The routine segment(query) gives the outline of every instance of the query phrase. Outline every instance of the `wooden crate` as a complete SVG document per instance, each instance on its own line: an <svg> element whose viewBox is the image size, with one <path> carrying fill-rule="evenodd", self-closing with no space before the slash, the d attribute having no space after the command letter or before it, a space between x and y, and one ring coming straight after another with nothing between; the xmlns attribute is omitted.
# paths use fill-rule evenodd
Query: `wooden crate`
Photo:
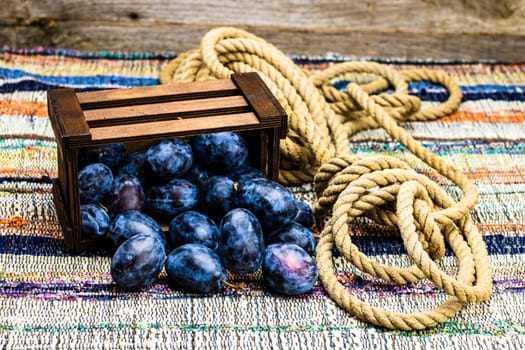
<svg viewBox="0 0 525 350"><path fill-rule="evenodd" d="M86 239L81 234L80 204L78 186L78 157L80 149L87 146L123 142L130 152L146 148L164 138L177 137L183 138L198 134L223 131L235 131L245 138L251 149L252 165L259 167L266 177L277 181L279 160L279 140L287 134L287 115L257 73L234 74L230 79L88 92L76 93L70 88L50 90L48 94L48 109L58 148L58 178L53 180L53 195L59 221L62 227L66 245L71 252L100 249L104 243L99 240Z"/></svg>

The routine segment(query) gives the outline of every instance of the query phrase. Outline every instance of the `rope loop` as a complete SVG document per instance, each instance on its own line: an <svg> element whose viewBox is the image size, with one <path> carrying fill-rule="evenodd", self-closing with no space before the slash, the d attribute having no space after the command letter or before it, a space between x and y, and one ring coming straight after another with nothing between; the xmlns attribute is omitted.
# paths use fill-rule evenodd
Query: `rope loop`
<svg viewBox="0 0 525 350"><path fill-rule="evenodd" d="M438 230L428 230L425 236L430 238L429 245L437 240L441 241L437 244L444 246L443 238L447 238L453 249L457 246L468 248L454 251L460 262L469 267L473 280L478 276L478 282L475 287L470 283L464 283L442 272L423 247L421 240L421 235L417 235L417 226L414 220L417 216L414 210L414 204L417 198L428 197L426 190L421 184L415 181L410 181L402 184L399 190L396 207L400 230L403 241L409 255L426 277L430 280L439 288L463 302L477 302L487 300L490 295L486 287L491 283L486 266L475 263L487 260L489 255L484 248L483 242L478 239L479 235L467 217L459 222L456 227L445 228L445 235L441 231L434 220L431 225ZM436 192L431 193L445 204L450 205L452 201L439 187L433 186ZM450 242L451 238L446 236L459 231L465 236L466 240L458 234L454 239L461 240L454 244ZM431 218L430 214L427 218Z"/></svg>
<svg viewBox="0 0 525 350"><path fill-rule="evenodd" d="M317 250L316 261L320 269L320 281L331 296L342 308L368 322L391 328L411 330L435 326L437 320L450 318L460 310L462 303L486 301L491 295L491 277L487 251L479 233L468 217L455 221L435 218L443 217L444 209L454 204L453 199L435 183L405 166L396 158L379 157L366 160L375 163L365 167L357 165L360 161L339 170L332 178L322 192L317 204L326 202L333 203L331 217L322 231ZM390 283L407 284L426 278L450 296L445 302L431 310L408 314L390 312L373 307L350 294L336 278L333 253L334 246L353 266L371 276ZM371 211L387 216L391 224L398 227L405 249L414 264L408 267L400 268L385 265L363 254L353 242L350 225L361 215L382 223L373 215L367 215ZM458 259L458 270L456 279L441 271L437 262L445 253L445 242L449 245ZM394 212L388 213L389 204L393 204ZM399 164L399 167L385 167L386 164Z"/></svg>
<svg viewBox="0 0 525 350"><path fill-rule="evenodd" d="M280 144L281 158L279 180L283 185L295 185L313 182L317 198L312 206L321 230L315 259L319 270L319 278L328 296L349 313L366 322L392 329L413 330L436 326L456 314L465 303L485 301L490 298L492 287L490 264L485 244L469 216L478 201L476 186L460 171L425 148L397 123L407 121L429 121L453 113L462 101L461 91L455 80L443 72L426 69L396 70L387 65L366 61L343 62L315 72L300 68L286 55L259 37L240 29L225 27L211 30L202 39L199 47L180 55L161 70L160 83L229 78L232 73L256 71L288 114L288 135ZM412 313L399 313L379 309L351 295L338 279L333 254L334 248L360 271L388 283L407 284L427 279L449 296L444 302L429 310ZM379 127L464 192L458 203L427 177L417 173L399 158L383 156L359 157L348 152L350 137L361 130ZM363 254L352 241L352 228L358 217L397 231L413 264L407 267L389 266ZM409 84L416 81L427 81L444 86L449 98L443 103L426 106L415 96L409 95ZM457 276L448 275L439 268L439 260L447 253L447 246L458 259ZM342 83L347 85L343 88L335 88Z"/></svg>

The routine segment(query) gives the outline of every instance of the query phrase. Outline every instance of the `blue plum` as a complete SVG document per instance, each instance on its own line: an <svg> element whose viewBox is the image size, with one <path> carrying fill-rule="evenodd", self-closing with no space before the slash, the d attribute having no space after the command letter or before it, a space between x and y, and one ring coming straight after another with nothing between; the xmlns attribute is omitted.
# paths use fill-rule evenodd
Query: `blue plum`
<svg viewBox="0 0 525 350"><path fill-rule="evenodd" d="M308 203L303 201L297 200L297 206L298 210L296 215L292 220L306 227L311 228L314 224L314 217L313 212L311 207Z"/></svg>
<svg viewBox="0 0 525 350"><path fill-rule="evenodd" d="M190 138L190 143L193 150L195 159L207 169L218 174L225 174L245 164L248 158L248 148L246 143L237 133L229 131L223 132L201 134Z"/></svg>
<svg viewBox="0 0 525 350"><path fill-rule="evenodd" d="M194 209L198 204L198 189L195 185L184 179L173 179L167 183L158 185L154 185L149 188L146 193L146 207L149 213L154 217L170 221L177 215L185 211Z"/></svg>
<svg viewBox="0 0 525 350"><path fill-rule="evenodd" d="M220 238L220 234L218 226L207 216L204 214L196 211L190 210L177 215L169 224L169 230L167 236L167 240L171 247L174 248L187 243L198 243L206 246L213 250L216 250L218 246Z"/></svg>
<svg viewBox="0 0 525 350"><path fill-rule="evenodd" d="M233 181L238 182L244 182L254 178L260 178L264 177L263 173L259 169L246 165L245 165L231 171L227 176L231 178Z"/></svg>
<svg viewBox="0 0 525 350"><path fill-rule="evenodd" d="M114 217L109 228L109 237L117 247L121 245L126 240L136 235L149 235L157 238L166 247L166 239L159 224L152 218L146 214L138 211L131 210L129 211L125 211L118 214Z"/></svg>
<svg viewBox="0 0 525 350"><path fill-rule="evenodd" d="M95 204L83 204L80 206L81 222L81 232L85 237L96 239L104 237L108 231L110 226L110 218L106 211L100 206Z"/></svg>
<svg viewBox="0 0 525 350"><path fill-rule="evenodd" d="M157 278L164 265L166 258L166 254L163 244L156 238L149 235L137 235L128 239L117 248L112 258L110 271L112 277L116 284L122 288L132 290L137 290L148 286L154 282Z"/></svg>
<svg viewBox="0 0 525 350"><path fill-rule="evenodd" d="M226 176L218 175L213 176L209 177L203 189L200 193L200 206L201 210L214 220L218 224L223 216L229 211L234 208L235 194L235 182Z"/></svg>
<svg viewBox="0 0 525 350"><path fill-rule="evenodd" d="M265 250L262 271L263 269L263 277L268 287L275 292L279 294L290 295L299 295L310 291L318 280L318 271L315 263L312 257L303 249L295 244L285 243L275 243L267 246Z"/></svg>
<svg viewBox="0 0 525 350"><path fill-rule="evenodd" d="M296 200L292 192L287 188L274 181L264 178L255 178L245 182L241 182L236 192L235 202L236 206L248 209L258 218L265 232L270 232L292 220L296 215L298 210Z"/></svg>
<svg viewBox="0 0 525 350"><path fill-rule="evenodd" d="M290 221L290 222L268 234L266 237L265 243L269 245L270 244L280 242L293 243L299 246L305 250L308 254L313 255L315 254L316 241L312 230L294 221Z"/></svg>
<svg viewBox="0 0 525 350"><path fill-rule="evenodd" d="M193 161L193 153L190 145L183 140L178 138L172 138L168 139L164 139L157 144L149 148L146 152L146 161L152 176L162 180L168 180L181 177L190 169Z"/></svg>
<svg viewBox="0 0 525 350"><path fill-rule="evenodd" d="M264 240L262 230L259 221L252 213L245 209L241 208L236 208L226 213L220 223L221 241L219 245L218 252L220 258L225 268L234 273L252 273L259 269L262 262L264 247Z"/></svg>
<svg viewBox="0 0 525 350"><path fill-rule="evenodd" d="M137 151L126 156L123 162L119 167L117 173L119 175L123 175L123 174L135 176L143 183L145 182L147 177L146 156L146 151Z"/></svg>
<svg viewBox="0 0 525 350"><path fill-rule="evenodd" d="M114 177L112 187L106 197L105 202L110 212L114 215L121 212L129 210L134 210L141 211L143 208L145 197L142 185L139 179L133 175L121 174Z"/></svg>
<svg viewBox="0 0 525 350"><path fill-rule="evenodd" d="M196 185L196 186L200 188L204 187L206 182L210 176L209 172L202 167L201 165L194 161L189 169L185 174L183 177L185 179Z"/></svg>
<svg viewBox="0 0 525 350"><path fill-rule="evenodd" d="M89 164L94 163L102 163L106 165L113 170L117 169L117 168L124 159L126 155L126 146L122 143L114 143L110 144L106 144L95 146L81 148L79 152L78 159L79 169Z"/></svg>
<svg viewBox="0 0 525 350"><path fill-rule="evenodd" d="M227 275L216 252L204 245L192 243L188 243L178 247L171 251L168 256L165 263L165 269L170 280L178 287L190 292L197 293L212 293L220 291L223 287L222 281L226 280Z"/></svg>
<svg viewBox="0 0 525 350"><path fill-rule="evenodd" d="M113 181L113 175L111 169L107 166L101 163L94 163L86 166L80 170L78 174L79 194L80 203L84 204L89 203L96 203L102 201L111 189Z"/></svg>

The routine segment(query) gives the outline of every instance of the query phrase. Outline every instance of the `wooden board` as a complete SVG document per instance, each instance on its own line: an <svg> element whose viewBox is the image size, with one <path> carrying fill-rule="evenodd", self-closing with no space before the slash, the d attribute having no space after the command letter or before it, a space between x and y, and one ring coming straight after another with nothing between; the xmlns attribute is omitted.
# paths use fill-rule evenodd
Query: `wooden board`
<svg viewBox="0 0 525 350"><path fill-rule="evenodd" d="M233 96L239 93L236 85L230 80L211 80L205 81L193 82L147 86L143 87L125 88L110 90L85 92L77 96L83 111L98 108L137 105L145 103L158 103L189 100L207 97L220 97Z"/></svg>
<svg viewBox="0 0 525 350"><path fill-rule="evenodd" d="M218 26L237 26L248 30L264 38L288 54L322 54L333 52L345 55L445 59L495 59L509 61L522 61L525 50L525 0L519 0L474 0L454 1L450 0L348 1L344 0L332 1L278 1L224 0L219 7L208 0L190 1L131 0L127 1L96 0L90 1L71 0L66 2L46 0L4 0L0 15L0 41L13 47L52 46L86 50L116 50L182 52L196 46L207 31Z"/></svg>

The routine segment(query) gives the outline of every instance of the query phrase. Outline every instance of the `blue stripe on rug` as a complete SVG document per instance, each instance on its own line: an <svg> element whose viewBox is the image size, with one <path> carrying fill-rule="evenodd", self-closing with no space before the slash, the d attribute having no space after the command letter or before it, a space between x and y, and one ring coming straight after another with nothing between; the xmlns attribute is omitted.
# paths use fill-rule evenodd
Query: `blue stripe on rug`
<svg viewBox="0 0 525 350"><path fill-rule="evenodd" d="M6 236L0 236L0 254L28 255L43 256L86 256L90 257L105 256L110 256L110 251L104 251L84 252L72 254L68 252L64 240L55 238L36 236L25 236L10 235Z"/></svg>
<svg viewBox="0 0 525 350"><path fill-rule="evenodd" d="M68 87L73 88L77 92L97 91L115 88L119 88L124 86L103 87L87 86L80 87L76 86L72 86L56 85L30 80L26 80L15 83L11 83L5 84L0 86L0 93L10 93L24 91L34 92L37 91L45 91L54 89L58 89Z"/></svg>
<svg viewBox="0 0 525 350"><path fill-rule="evenodd" d="M53 86L80 86L84 87L89 86L99 86L103 85L118 86L141 86L157 84L159 83L159 78L130 77L115 75L97 75L91 76L87 75L81 76L54 76L34 74L32 73L17 69L0 68L0 77L9 84L16 84L20 80L29 80L44 83Z"/></svg>
<svg viewBox="0 0 525 350"><path fill-rule="evenodd" d="M108 83L106 86L85 84L80 85L68 84L61 85L31 80L22 80L17 82L0 84L0 93L12 93L18 91L43 91L67 87L74 88L76 92L96 91L117 88L122 88L140 86L158 85L160 83L158 79L149 79L142 81L138 78L125 78L128 80L117 83ZM525 101L525 87L515 86L508 89L501 89L501 91L494 86L487 86L485 90L481 89L462 86L461 88L463 95L462 102L488 99L498 101ZM436 91L420 90L412 90L408 92L424 101L435 102L445 102L449 95L444 88ZM96 84L103 84L101 81Z"/></svg>
<svg viewBox="0 0 525 350"><path fill-rule="evenodd" d="M507 101L512 100L521 101L525 101L525 86L521 85L504 85L484 84L486 85L466 86L459 86L463 95L462 102L468 101L486 99ZM409 84L409 92L410 94L418 97L424 101L445 102L449 95L446 89L440 85L427 82L415 82ZM340 90L343 90L348 83L348 81L339 81L334 83L335 87Z"/></svg>
<svg viewBox="0 0 525 350"><path fill-rule="evenodd" d="M70 87L75 88L79 91L95 90L124 87L158 85L160 82L158 78L150 78L130 77L111 75L81 76L51 76L35 74L16 69L0 68L0 75L3 79L4 83L0 85L0 92L6 92L38 90L46 90L64 87ZM477 100L482 99L505 100L512 100L525 101L525 85L506 85L484 84L483 85L467 86L460 86L463 96L463 101ZM443 86L429 82L415 82L409 84L409 92L425 101L444 102L449 95ZM348 81L339 81L333 84L337 89L344 89Z"/></svg>
<svg viewBox="0 0 525 350"><path fill-rule="evenodd" d="M0 237L0 254L10 254L21 255L23 254L41 256L41 255L50 256L107 256L112 253L107 251L91 252L86 252L75 254L68 253L64 241L60 239L46 237L9 235ZM363 253L370 256L387 255L397 255L406 254L406 251L399 237L387 237L353 236L352 241ZM500 234L482 236L487 246L488 252L492 255L503 254L507 255L514 254L525 254L525 236L508 236ZM451 249L447 249L446 255L452 255Z"/></svg>

